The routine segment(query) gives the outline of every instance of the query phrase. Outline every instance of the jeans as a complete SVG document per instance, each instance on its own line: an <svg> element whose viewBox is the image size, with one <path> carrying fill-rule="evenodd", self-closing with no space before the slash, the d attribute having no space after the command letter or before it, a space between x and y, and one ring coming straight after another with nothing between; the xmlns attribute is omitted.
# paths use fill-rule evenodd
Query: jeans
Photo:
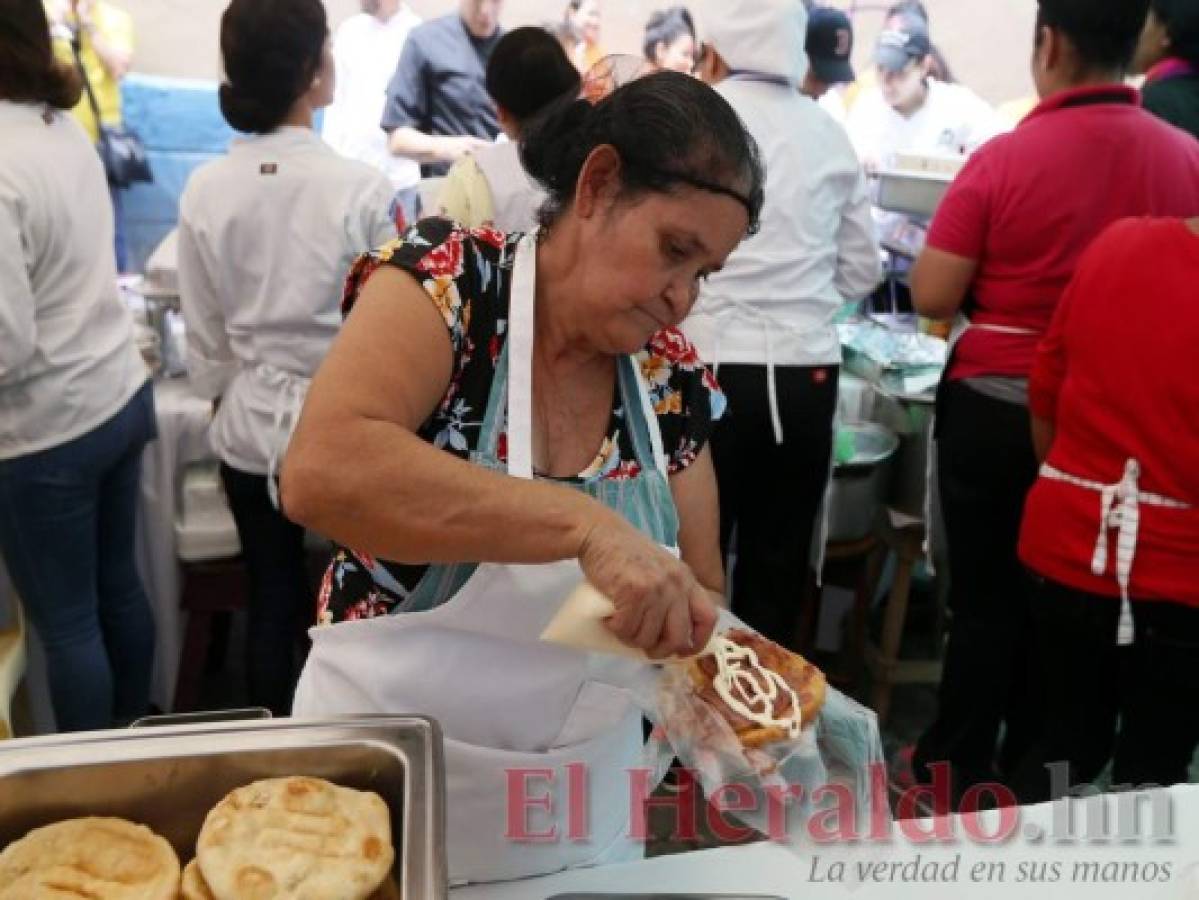
<svg viewBox="0 0 1199 900"><path fill-rule="evenodd" d="M832 450L832 423L836 405L839 374L838 366L811 367L787 366L775 370L784 443L777 444L769 410L766 366L723 365L718 376L730 406L712 436L713 458L717 475L721 514L721 544L726 560L736 528L736 561L733 573L732 609L742 620L768 638L786 647L794 643L809 571L810 552L818 513L825 493Z"/></svg>
<svg viewBox="0 0 1199 900"><path fill-rule="evenodd" d="M960 382L946 382L938 399L937 444L938 476L948 547L952 619L939 694L938 718L918 741L913 764L918 781L929 780L928 764L950 762L957 794L982 781L1008 780L1040 734L1039 680L1032 645L1031 581L1018 558L1017 546L1025 499L1036 478L1038 469L1032 446L1029 414L1025 407L989 397ZM999 747L1001 724L1005 737Z"/></svg>
<svg viewBox="0 0 1199 900"><path fill-rule="evenodd" d="M303 645L305 627L313 623L315 606L306 571L303 528L287 519L270 501L265 476L246 473L222 463L221 476L236 524L250 580L246 658L250 704L269 708L275 716L289 716L298 673L298 652Z"/></svg>
<svg viewBox="0 0 1199 900"><path fill-rule="evenodd" d="M14 585L46 652L50 692L59 731L103 729L143 715L148 711L155 639L153 615L135 564L134 549L135 514L142 450L156 435L152 386L147 382L120 412L91 432L59 446L0 462L0 547Z"/></svg>

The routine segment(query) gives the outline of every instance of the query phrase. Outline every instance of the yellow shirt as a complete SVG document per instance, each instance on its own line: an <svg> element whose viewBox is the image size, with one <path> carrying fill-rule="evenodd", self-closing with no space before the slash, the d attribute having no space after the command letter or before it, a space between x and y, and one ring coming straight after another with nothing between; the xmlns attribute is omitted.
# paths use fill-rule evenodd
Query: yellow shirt
<svg viewBox="0 0 1199 900"><path fill-rule="evenodd" d="M119 125L122 120L121 100L119 84L104 67L92 43L91 35L85 31L80 31L82 64L94 93L102 122L107 125ZM91 13L95 29L105 44L114 49L129 54L133 51L134 35L132 18L126 12L100 0L96 0ZM99 132L85 91L79 103L71 112L95 142L99 140ZM75 68L75 60L69 40L65 36L55 33L54 51L59 59ZM68 26L75 27L73 14L68 14Z"/></svg>

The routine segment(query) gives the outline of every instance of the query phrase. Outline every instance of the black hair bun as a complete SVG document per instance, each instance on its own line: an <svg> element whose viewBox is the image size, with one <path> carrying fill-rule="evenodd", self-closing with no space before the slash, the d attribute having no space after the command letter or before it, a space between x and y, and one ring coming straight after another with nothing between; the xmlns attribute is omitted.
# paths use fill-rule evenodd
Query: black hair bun
<svg viewBox="0 0 1199 900"><path fill-rule="evenodd" d="M588 100L570 99L553 106L532 124L521 146L521 161L527 173L550 190L559 189L565 181L573 180L579 170L575 158L586 142L582 140L594 111L593 105Z"/></svg>
<svg viewBox="0 0 1199 900"><path fill-rule="evenodd" d="M264 105L259 98L240 91L227 81L219 86L218 97L221 113L232 128L243 133L257 134L269 132L278 124L278 109L273 105Z"/></svg>

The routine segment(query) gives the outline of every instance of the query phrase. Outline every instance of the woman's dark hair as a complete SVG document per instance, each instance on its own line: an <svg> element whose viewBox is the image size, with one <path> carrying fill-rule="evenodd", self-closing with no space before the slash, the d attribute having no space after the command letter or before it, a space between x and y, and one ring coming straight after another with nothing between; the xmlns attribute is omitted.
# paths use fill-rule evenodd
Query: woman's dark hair
<svg viewBox="0 0 1199 900"><path fill-rule="evenodd" d="M486 88L493 100L517 119L518 127L523 130L529 119L555 101L567 95L577 98L580 86L580 74L567 56L560 40L543 28L530 26L516 29L505 34L495 46L486 69Z"/></svg>
<svg viewBox="0 0 1199 900"><path fill-rule="evenodd" d="M72 109L81 97L81 82L75 70L57 60L54 54L45 8L40 0L0 0L0 99L22 102L44 103L59 109Z"/></svg>
<svg viewBox="0 0 1199 900"><path fill-rule="evenodd" d="M697 79L674 71L662 71L633 80L593 105L585 99L561 103L533 125L522 143L521 156L525 170L544 187L549 196L538 217L547 230L572 205L579 175L590 154L599 146L612 146L621 158L622 195L635 196L649 192L668 193L682 185L734 197L746 207L751 235L757 229L764 198L765 171L756 143L726 99Z"/></svg>
<svg viewBox="0 0 1199 900"><path fill-rule="evenodd" d="M1039 43L1042 28L1048 27L1062 32L1071 42L1078 54L1081 67L1085 70L1100 71L1125 71L1129 66L1148 14L1149 0L1038 0L1037 39Z"/></svg>
<svg viewBox="0 0 1199 900"><path fill-rule="evenodd" d="M221 19L220 41L225 77L219 89L219 102L222 113L231 126L240 132L261 134L270 132L282 124L295 101L309 89L319 69L328 30L325 8L321 0L232 0Z"/></svg>
<svg viewBox="0 0 1199 900"><path fill-rule="evenodd" d="M690 12L684 6L677 6L654 12L646 24L643 42L643 52L646 59L651 62L656 62L655 52L659 43L669 46L686 35L696 38L694 22Z"/></svg>
<svg viewBox="0 0 1199 900"><path fill-rule="evenodd" d="M1170 55L1181 58L1195 66L1199 66L1199 4L1192 0L1151 0L1151 7L1156 16L1165 27L1170 40Z"/></svg>

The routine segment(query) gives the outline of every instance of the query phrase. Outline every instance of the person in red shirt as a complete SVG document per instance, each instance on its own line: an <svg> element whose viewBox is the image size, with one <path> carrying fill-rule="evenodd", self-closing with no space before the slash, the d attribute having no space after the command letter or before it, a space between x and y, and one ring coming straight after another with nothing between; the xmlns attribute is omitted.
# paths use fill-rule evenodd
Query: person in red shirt
<svg viewBox="0 0 1199 900"><path fill-rule="evenodd" d="M958 791L983 781L1008 780L1038 739L1040 686L1030 652L1032 586L1016 552L1024 500L1038 473L1027 410L1027 381L1036 350L1083 251L1104 228L1122 217L1141 215L1189 216L1199 212L1199 143L1141 109L1137 92L1121 84L1147 13L1149 0L1039 0L1033 74L1042 102L1014 132L993 139L974 154L948 192L933 221L927 245L912 274L913 301L921 316L943 320L964 314L972 324L957 343L939 395L936 434L939 485L948 549L953 616L936 719L914 748L913 767L917 780L930 780L929 763L949 761Z"/></svg>
<svg viewBox="0 0 1199 900"><path fill-rule="evenodd" d="M1199 219L1127 219L1109 228L1085 254L1039 349L1030 382L1030 406L1038 455L1046 461L1026 502L1019 556L1039 576L1033 610L1042 667L1046 720L1044 744L1024 768L1020 793L1034 800L1048 795L1046 764L1065 760L1071 764L1071 784L1093 781L1114 755L1113 784L1165 786L1185 781L1199 735L1199 545L1199 382L1195 377L1195 348L1199 346Z"/></svg>

